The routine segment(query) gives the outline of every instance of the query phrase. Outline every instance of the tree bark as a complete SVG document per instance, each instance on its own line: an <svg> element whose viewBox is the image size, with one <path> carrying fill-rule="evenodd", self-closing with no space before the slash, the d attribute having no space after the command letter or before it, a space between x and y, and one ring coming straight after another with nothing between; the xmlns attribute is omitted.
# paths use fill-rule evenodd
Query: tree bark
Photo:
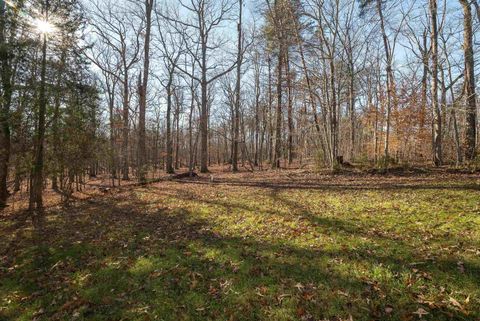
<svg viewBox="0 0 480 321"><path fill-rule="evenodd" d="M180 167L180 103L179 94L176 89L174 89L175 105L175 114L174 118L175 126L175 145L174 143L175 149L175 153L174 168L178 170Z"/></svg>
<svg viewBox="0 0 480 321"><path fill-rule="evenodd" d="M337 104L337 99L335 71L335 63L333 57L331 57L330 62L330 80L331 100L330 109L331 107L330 114L330 133L331 157L330 155L331 161L331 165L332 169L337 164L338 148L338 127Z"/></svg>
<svg viewBox="0 0 480 321"><path fill-rule="evenodd" d="M122 161L123 159L122 168L122 175L124 180L129 180L129 166L128 151L129 143L128 145L129 133L129 81L128 70L125 66L123 82L123 128L122 133L123 137L122 146Z"/></svg>
<svg viewBox="0 0 480 321"><path fill-rule="evenodd" d="M172 95L173 95L172 91L173 73L170 71L168 83L166 87L167 93L167 105L166 122L167 120L166 129L166 171L169 175L174 173L173 162L173 150L172 127L172 122L171 118L172 110Z"/></svg>
<svg viewBox="0 0 480 321"><path fill-rule="evenodd" d="M0 9L0 59L1 67L2 97L2 102L0 106L0 209L6 206L7 200L9 194L7 184L11 145L10 124L10 109L12 98L13 89L12 78L11 53L9 47L6 42L6 3L2 1Z"/></svg>
<svg viewBox="0 0 480 321"><path fill-rule="evenodd" d="M145 14L146 24L144 48L144 55L143 78L140 85L139 91L140 95L139 110L139 136L138 173L140 183L146 183L146 178L147 167L146 160L146 130L145 126L146 120L146 114L147 96L149 72L150 56L150 43L152 20L152 12L154 4L154 0L145 0Z"/></svg>
<svg viewBox="0 0 480 321"><path fill-rule="evenodd" d="M203 35L201 42L202 61L201 70L201 103L200 126L200 136L201 140L200 157L200 169L201 173L208 173L208 123L208 96L207 67L207 56L206 58L207 50L207 45L205 37Z"/></svg>
<svg viewBox="0 0 480 321"><path fill-rule="evenodd" d="M272 166L273 164L273 128L272 121L273 97L273 93L272 86L273 88L272 71L272 60L269 54L268 59L268 128L267 149L268 159Z"/></svg>
<svg viewBox="0 0 480 321"><path fill-rule="evenodd" d="M41 227L44 219L43 196L44 145L45 133L45 124L47 100L46 95L46 75L47 35L43 33L42 48L41 73L40 87L39 90L38 114L37 131L35 139L35 146L34 161L32 169L32 185L30 191L30 196L29 209L31 213L34 226L37 228ZM48 2L47 0L46 5L48 11Z"/></svg>
<svg viewBox="0 0 480 321"><path fill-rule="evenodd" d="M63 50L61 56L59 68L57 72L57 80L56 85L57 91L55 94L54 111L52 127L53 133L53 154L56 159L55 164L55 168L53 168L52 178L52 189L56 191L58 190L58 175L59 169L57 164L61 161L58 149L60 144L59 122L60 116L60 111L61 95L62 91L60 87L61 87L62 83L62 77L66 56L65 50Z"/></svg>
<svg viewBox="0 0 480 321"><path fill-rule="evenodd" d="M472 15L470 3L468 0L458 0L462 6L464 14L464 57L465 63L464 78L465 84L464 88L466 96L467 105L466 112L466 129L464 146L465 158L467 160L474 160L476 156L476 137L477 133L476 128L477 119L476 102L475 82L474 65L473 38Z"/></svg>
<svg viewBox="0 0 480 321"><path fill-rule="evenodd" d="M109 142L110 144L110 148L111 176L112 186L115 186L116 170L115 142L115 120L114 116L115 98L115 87L116 83L115 79L111 87L108 84L107 90L109 110L110 132L110 138Z"/></svg>
<svg viewBox="0 0 480 321"><path fill-rule="evenodd" d="M239 143L240 109L240 102L241 80L241 70L243 57L242 48L242 20L243 0L239 0L239 19L237 27L238 33L237 56L237 69L235 97L234 122L234 136L233 141L232 164L232 171L237 173L238 169L238 149Z"/></svg>
<svg viewBox="0 0 480 321"><path fill-rule="evenodd" d="M382 6L382 0L376 0L377 7L377 11L380 18L380 23L383 41L384 45L385 55L387 63L386 69L387 75L387 107L386 124L386 128L384 150L384 154L386 165L388 164L389 154L390 132L391 120L392 98L393 98L395 104L395 98L392 96L395 95L395 83L392 66L392 60L391 55L390 48L386 31L384 18Z"/></svg>
<svg viewBox="0 0 480 321"><path fill-rule="evenodd" d="M431 23L431 45L432 67L432 88L431 88L433 116L433 161L435 166L440 166L442 163L442 118L438 96L438 38L437 15L437 0L430 0L429 2Z"/></svg>
<svg viewBox="0 0 480 321"><path fill-rule="evenodd" d="M260 70L258 58L258 53L257 51L256 56L254 70L255 68L255 82L254 80L255 86L255 115L254 122L255 120L254 145L255 150L254 157L254 165L257 166L261 163L262 150L262 145L259 140L260 140L260 98L261 94L260 87Z"/></svg>
<svg viewBox="0 0 480 321"><path fill-rule="evenodd" d="M286 56L286 75L287 79L288 97L287 117L288 129L288 164L291 165L295 156L294 153L294 133L293 110L293 92L291 75L290 70L290 58L287 49Z"/></svg>
<svg viewBox="0 0 480 321"><path fill-rule="evenodd" d="M278 56L277 73L277 101L276 112L275 133L274 146L272 162L272 169L280 168L280 160L282 148L281 136L282 124L282 90L283 68L283 64L284 58L283 51L283 45L281 40L280 45Z"/></svg>

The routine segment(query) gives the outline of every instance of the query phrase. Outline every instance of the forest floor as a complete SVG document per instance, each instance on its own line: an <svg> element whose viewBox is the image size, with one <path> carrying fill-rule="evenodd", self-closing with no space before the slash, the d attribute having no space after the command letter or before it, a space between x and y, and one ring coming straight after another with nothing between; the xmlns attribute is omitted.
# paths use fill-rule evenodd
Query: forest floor
<svg viewBox="0 0 480 321"><path fill-rule="evenodd" d="M220 171L197 178L162 182L141 186L126 186L103 193L87 188L67 209L54 201L48 202L46 226L41 234L34 233L29 222L18 224L21 206L11 206L0 215L0 320L323 320L480 320L480 179L478 175L435 173L384 176L361 174L324 175L302 170L229 174Z"/></svg>

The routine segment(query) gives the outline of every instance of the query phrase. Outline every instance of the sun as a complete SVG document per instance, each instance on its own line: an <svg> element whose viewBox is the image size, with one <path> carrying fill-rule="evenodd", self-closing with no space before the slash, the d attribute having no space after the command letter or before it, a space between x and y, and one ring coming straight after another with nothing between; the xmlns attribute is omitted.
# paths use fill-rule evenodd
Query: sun
<svg viewBox="0 0 480 321"><path fill-rule="evenodd" d="M46 34L52 33L56 30L55 29L54 25L47 21L39 19L36 19L34 23L34 25L39 33Z"/></svg>

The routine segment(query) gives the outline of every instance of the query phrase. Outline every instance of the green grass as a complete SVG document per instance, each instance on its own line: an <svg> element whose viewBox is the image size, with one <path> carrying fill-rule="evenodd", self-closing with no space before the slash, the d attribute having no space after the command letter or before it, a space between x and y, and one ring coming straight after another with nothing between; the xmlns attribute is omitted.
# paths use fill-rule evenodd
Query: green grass
<svg viewBox="0 0 480 321"><path fill-rule="evenodd" d="M18 231L13 238L7 224L2 224L0 242L8 240L12 245L3 259L0 272L0 320L351 320L417 320L423 311L422 320L480 320L480 189L475 181L437 180L407 184L377 185L360 177L355 183L313 186L309 188L284 188L215 184L160 183L153 186L141 187L89 202L80 203L69 209L51 210L44 238L39 238L28 228Z"/></svg>

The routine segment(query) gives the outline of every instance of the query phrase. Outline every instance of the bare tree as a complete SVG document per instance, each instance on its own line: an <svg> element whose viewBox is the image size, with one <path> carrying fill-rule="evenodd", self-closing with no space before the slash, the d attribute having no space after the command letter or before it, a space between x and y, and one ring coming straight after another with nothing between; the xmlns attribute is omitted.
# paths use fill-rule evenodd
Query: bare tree
<svg viewBox="0 0 480 321"><path fill-rule="evenodd" d="M116 129L115 111L116 91L120 78L119 76L121 65L120 57L116 55L111 45L104 40L106 39L99 38L95 43L95 48L89 53L85 55L92 63L100 69L101 78L101 84L106 100L108 106L109 132L109 138L110 170L112 186L115 186L115 180L117 177L117 157L115 140L116 138L115 127Z"/></svg>
<svg viewBox="0 0 480 321"><path fill-rule="evenodd" d="M142 184L146 182L146 174L148 168L146 162L146 153L145 128L148 87L148 82L150 70L150 44L152 24L152 12L155 4L155 0L144 0L145 20L144 51L144 55L143 78L139 87L139 94L140 98L139 105L139 142L138 140L139 148L139 180Z"/></svg>
<svg viewBox="0 0 480 321"><path fill-rule="evenodd" d="M442 117L438 99L438 45L437 6L437 0L429 0L430 15L431 21L431 44L432 52L431 50L432 66L432 97L433 119L433 161L436 167L442 164Z"/></svg>
<svg viewBox="0 0 480 321"><path fill-rule="evenodd" d="M114 11L115 5L111 0L102 3L96 2L92 3L91 18L90 23L93 28L93 32L99 41L103 41L111 47L113 52L117 55L120 62L120 66L118 73L112 74L118 79L122 86L122 98L123 110L122 115L123 119L122 138L122 175L125 180L129 180L129 132L130 110L130 97L131 93L130 86L130 78L132 69L140 58L140 34L138 26L130 17L127 11ZM99 54L98 52L93 52L90 58L94 63L97 59L94 57ZM110 73L112 72L97 64L103 70Z"/></svg>
<svg viewBox="0 0 480 321"><path fill-rule="evenodd" d="M158 44L157 46L162 58L164 68L166 72L166 80L160 79L160 82L166 91L167 97L166 128L166 172L170 174L174 173L173 158L172 120L172 115L174 88L174 78L179 65L179 61L183 54L185 54L184 49L185 40L184 37L185 30L184 26L177 26L173 29L171 25L164 23L162 16L163 15L160 10L156 10Z"/></svg>
<svg viewBox="0 0 480 321"><path fill-rule="evenodd" d="M240 121L240 112L241 76L241 70L243 58L243 45L242 24L242 20L243 0L239 0L239 17L237 29L238 33L237 54L237 73L235 95L234 124L233 122L234 130L233 146L232 159L232 168L233 172L238 172L238 155L239 137L240 129L239 131Z"/></svg>
<svg viewBox="0 0 480 321"><path fill-rule="evenodd" d="M209 115L208 111L209 97L208 89L211 84L236 68L237 61L226 67L224 63L218 62L218 65L212 62L212 54L217 53L226 44L225 40L219 37L215 38L215 30L221 27L224 22L230 19L230 15L234 7L235 3L230 0L191 0L188 5L185 0L179 0L180 7L188 13L187 17L183 19L178 18L179 15L171 12L167 14L162 14L163 18L169 20L179 30L187 30L181 33L185 38L185 42L198 44L200 48L200 55L193 51L194 45L187 45L186 48L195 60L199 67L200 71L200 76L190 73L187 69L182 66L178 66L178 69L200 83L201 93L200 134L201 139L200 158L200 170L204 173L208 172L208 131ZM218 69L224 69L219 72Z"/></svg>

